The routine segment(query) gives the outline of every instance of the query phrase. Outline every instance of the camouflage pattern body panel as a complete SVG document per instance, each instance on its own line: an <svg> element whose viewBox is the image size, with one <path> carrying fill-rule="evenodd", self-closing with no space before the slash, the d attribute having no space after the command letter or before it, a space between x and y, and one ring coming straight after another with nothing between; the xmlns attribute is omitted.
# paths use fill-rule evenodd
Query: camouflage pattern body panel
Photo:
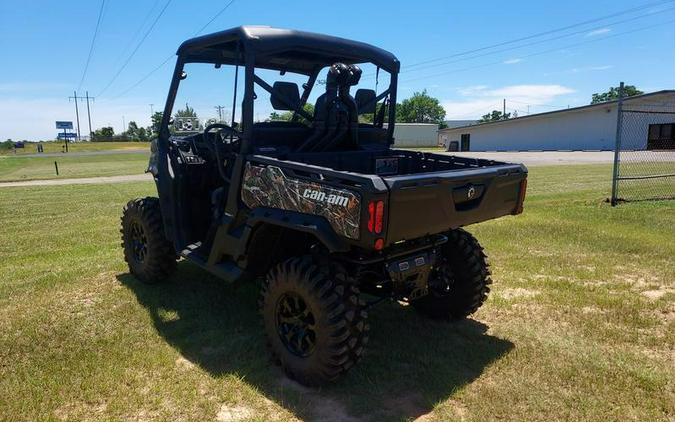
<svg viewBox="0 0 675 422"><path fill-rule="evenodd" d="M253 166L247 162L242 185L242 200L249 208L262 207L274 208L321 216L325 218L337 233L351 239L358 239L360 227L360 195L349 190L333 188L319 183L288 178L278 166Z"/></svg>

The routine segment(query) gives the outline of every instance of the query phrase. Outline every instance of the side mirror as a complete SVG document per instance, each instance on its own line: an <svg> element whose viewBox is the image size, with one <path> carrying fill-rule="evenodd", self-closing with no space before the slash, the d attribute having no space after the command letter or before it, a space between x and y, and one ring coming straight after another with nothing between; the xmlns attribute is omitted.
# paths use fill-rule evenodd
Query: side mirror
<svg viewBox="0 0 675 422"><path fill-rule="evenodd" d="M273 85L270 100L273 108L277 110L294 111L300 102L300 98L298 85L294 83L277 81Z"/></svg>
<svg viewBox="0 0 675 422"><path fill-rule="evenodd" d="M376 110L376 105L375 101L376 95L375 91L370 89L357 89L355 96L355 101L357 105L358 113L359 115L369 113L374 113Z"/></svg>

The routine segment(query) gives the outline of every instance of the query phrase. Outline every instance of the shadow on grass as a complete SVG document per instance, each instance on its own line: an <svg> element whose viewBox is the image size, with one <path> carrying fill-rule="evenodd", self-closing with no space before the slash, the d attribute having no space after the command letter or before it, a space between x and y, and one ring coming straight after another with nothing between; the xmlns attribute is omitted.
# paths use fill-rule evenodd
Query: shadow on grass
<svg viewBox="0 0 675 422"><path fill-rule="evenodd" d="M159 333L188 360L198 365L215 377L231 374L238 376L304 420L339 420L347 417L372 420L407 420L429 413L435 404L448 398L458 389L476 379L487 366L514 348L511 342L486 334L487 326L473 320L450 323L433 322L418 316L413 310L394 303L382 304L369 312L370 340L366 354L360 363L336 383L318 390L308 389L286 379L280 370L272 364L267 351L261 321L256 309L257 286L253 283L227 284L187 262L180 262L175 276L165 284L150 286L143 284L128 274L118 275L119 281L136 294L139 303L147 308Z"/></svg>

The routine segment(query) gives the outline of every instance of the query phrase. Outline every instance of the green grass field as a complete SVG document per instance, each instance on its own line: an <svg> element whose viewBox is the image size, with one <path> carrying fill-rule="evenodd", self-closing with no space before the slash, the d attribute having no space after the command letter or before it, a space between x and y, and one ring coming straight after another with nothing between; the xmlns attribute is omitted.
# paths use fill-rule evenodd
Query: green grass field
<svg viewBox="0 0 675 422"><path fill-rule="evenodd" d="M371 339L364 361L336 384L312 391L290 382L269 362L259 317L255 309L256 290L254 285L228 285L185 262L166 284L148 287L128 276L119 245L119 217L122 206L129 198L154 194L154 184L143 182L108 185L0 188L0 275L0 420L164 420L171 421L296 420L489 420L608 420L673 421L675 411L675 201L631 203L612 209L603 201L608 195L610 165L532 167L525 213L469 227L485 247L492 263L494 283L488 302L469 320L457 323L434 322L421 318L409 307L387 302L370 311Z"/></svg>
<svg viewBox="0 0 675 422"><path fill-rule="evenodd" d="M69 152L89 152L112 151L144 150L149 152L150 142L86 142L69 142ZM13 150L0 150L0 155L6 155L11 156L33 154L37 153L37 146L38 142L29 142L25 144L25 148ZM42 142L44 153L63 153L64 141L50 141L48 142Z"/></svg>
<svg viewBox="0 0 675 422"><path fill-rule="evenodd" d="M71 178L141 174L147 168L148 160L148 155L143 153L135 154L114 154L79 156L37 157L0 157L0 181L20 181L25 180ZM58 162L59 174L57 177L54 162Z"/></svg>

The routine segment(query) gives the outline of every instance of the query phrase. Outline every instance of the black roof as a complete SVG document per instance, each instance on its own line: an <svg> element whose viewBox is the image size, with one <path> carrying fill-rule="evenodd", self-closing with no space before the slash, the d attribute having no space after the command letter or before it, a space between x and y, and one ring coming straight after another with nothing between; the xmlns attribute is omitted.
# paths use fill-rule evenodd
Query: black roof
<svg viewBox="0 0 675 422"><path fill-rule="evenodd" d="M238 41L244 50L255 54L256 67L310 74L319 67L323 67L341 61L349 64L370 62L391 73L398 73L400 63L394 55L384 50L365 43L315 33L262 26L241 26L222 31L190 39L182 43L177 52L181 56L188 62L198 62L234 64Z"/></svg>

